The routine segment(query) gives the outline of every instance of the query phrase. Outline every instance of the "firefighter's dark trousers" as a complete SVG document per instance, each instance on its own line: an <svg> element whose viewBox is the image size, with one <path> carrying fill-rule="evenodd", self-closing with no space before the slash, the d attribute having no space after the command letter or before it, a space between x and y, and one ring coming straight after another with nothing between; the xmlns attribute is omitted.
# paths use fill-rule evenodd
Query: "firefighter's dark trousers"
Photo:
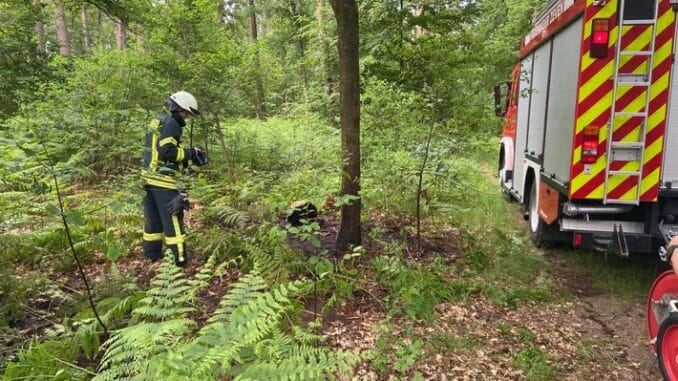
<svg viewBox="0 0 678 381"><path fill-rule="evenodd" d="M180 193L177 190L154 188L147 187L144 199L144 211L145 223L143 237L143 248L145 258L154 261L163 257L162 247L164 242L166 250L171 250L177 265L182 265L188 260L185 244L185 240L183 220L183 211L172 216L168 211L167 204Z"/></svg>

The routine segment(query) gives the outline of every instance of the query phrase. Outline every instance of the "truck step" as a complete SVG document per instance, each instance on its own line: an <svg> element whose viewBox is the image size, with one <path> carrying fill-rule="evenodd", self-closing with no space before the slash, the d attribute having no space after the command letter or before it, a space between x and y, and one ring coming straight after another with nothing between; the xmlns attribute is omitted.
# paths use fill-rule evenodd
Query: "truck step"
<svg viewBox="0 0 678 381"><path fill-rule="evenodd" d="M619 86L636 87L648 87L652 84L646 81L624 81L618 80L618 84Z"/></svg>
<svg viewBox="0 0 678 381"><path fill-rule="evenodd" d="M637 117L647 117L647 112L615 112L615 116L618 117L632 117L630 118Z"/></svg>
<svg viewBox="0 0 678 381"><path fill-rule="evenodd" d="M615 175L630 176L640 176L641 174L641 172L637 171L609 171L609 175L611 176Z"/></svg>
<svg viewBox="0 0 678 381"><path fill-rule="evenodd" d="M607 204L627 205L639 205L639 201L635 200L625 200L617 199L607 198L606 203Z"/></svg>
<svg viewBox="0 0 678 381"><path fill-rule="evenodd" d="M623 56L650 56L654 53L651 51L620 51L619 54Z"/></svg>
<svg viewBox="0 0 678 381"><path fill-rule="evenodd" d="M611 142L612 148L631 149L640 149L644 148L644 143L642 142L628 142L619 141L615 142Z"/></svg>

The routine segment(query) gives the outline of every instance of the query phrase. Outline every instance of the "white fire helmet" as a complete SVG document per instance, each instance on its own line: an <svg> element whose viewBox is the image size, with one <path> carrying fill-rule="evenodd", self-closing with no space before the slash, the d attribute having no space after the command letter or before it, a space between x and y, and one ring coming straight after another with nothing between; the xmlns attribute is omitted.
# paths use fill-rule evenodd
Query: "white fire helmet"
<svg viewBox="0 0 678 381"><path fill-rule="evenodd" d="M198 106L197 102L194 96L188 92L184 91L178 91L169 97L177 106L193 115L199 115Z"/></svg>

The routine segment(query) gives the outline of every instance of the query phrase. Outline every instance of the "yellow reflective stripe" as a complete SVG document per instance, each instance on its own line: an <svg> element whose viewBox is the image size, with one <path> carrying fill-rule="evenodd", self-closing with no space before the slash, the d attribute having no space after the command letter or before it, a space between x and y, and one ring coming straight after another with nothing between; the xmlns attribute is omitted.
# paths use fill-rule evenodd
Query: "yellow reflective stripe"
<svg viewBox="0 0 678 381"><path fill-rule="evenodd" d="M179 147L178 146L178 150L176 160L178 162L183 162L185 158L185 151L183 148Z"/></svg>
<svg viewBox="0 0 678 381"><path fill-rule="evenodd" d="M151 161L149 165L149 169L153 170L157 167L158 157L159 156L157 148L157 140L158 134L154 132L153 134L152 132L151 147Z"/></svg>
<svg viewBox="0 0 678 381"><path fill-rule="evenodd" d="M173 137L168 137L161 139L159 142L159 147L161 147L168 144L172 144L176 145L178 144L177 140Z"/></svg>
<svg viewBox="0 0 678 381"><path fill-rule="evenodd" d="M144 232L143 235L143 240L146 241L162 241L164 236L163 233L148 233Z"/></svg>
<svg viewBox="0 0 678 381"><path fill-rule="evenodd" d="M176 246L177 244L178 258L179 262L184 262L184 249L183 244L184 240L181 232L181 228L178 217L176 215L172 215L172 221L174 228L176 236L173 238L177 240ZM167 240L166 241L167 244L170 245Z"/></svg>
<svg viewBox="0 0 678 381"><path fill-rule="evenodd" d="M155 180L157 179L149 178L148 177L143 179L147 185L155 186L160 188L169 189L178 189L178 187L176 183L172 183L163 181Z"/></svg>
<svg viewBox="0 0 678 381"><path fill-rule="evenodd" d="M172 245L178 245L183 243L184 241L183 236L178 236L180 237L164 237L165 244L169 246Z"/></svg>

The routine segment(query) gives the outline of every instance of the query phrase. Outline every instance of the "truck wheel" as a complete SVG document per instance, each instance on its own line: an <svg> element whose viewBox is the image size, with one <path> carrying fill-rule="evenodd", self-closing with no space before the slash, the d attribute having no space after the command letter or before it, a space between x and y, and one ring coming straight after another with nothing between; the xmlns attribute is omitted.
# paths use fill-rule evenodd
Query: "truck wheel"
<svg viewBox="0 0 678 381"><path fill-rule="evenodd" d="M530 237L535 246L542 248L548 246L548 241L546 238L546 231L548 227L543 220L539 217L538 200L537 181L533 181L530 190L528 201L528 221L530 229Z"/></svg>
<svg viewBox="0 0 678 381"><path fill-rule="evenodd" d="M672 313L664 320L660 326L656 344L657 352L657 356L661 372L665 380L678 380L678 314Z"/></svg>
<svg viewBox="0 0 678 381"><path fill-rule="evenodd" d="M503 147L500 152L499 164L497 174L499 187L502 193L504 199L509 202L514 202L515 200L507 188L506 171L504 158Z"/></svg>

